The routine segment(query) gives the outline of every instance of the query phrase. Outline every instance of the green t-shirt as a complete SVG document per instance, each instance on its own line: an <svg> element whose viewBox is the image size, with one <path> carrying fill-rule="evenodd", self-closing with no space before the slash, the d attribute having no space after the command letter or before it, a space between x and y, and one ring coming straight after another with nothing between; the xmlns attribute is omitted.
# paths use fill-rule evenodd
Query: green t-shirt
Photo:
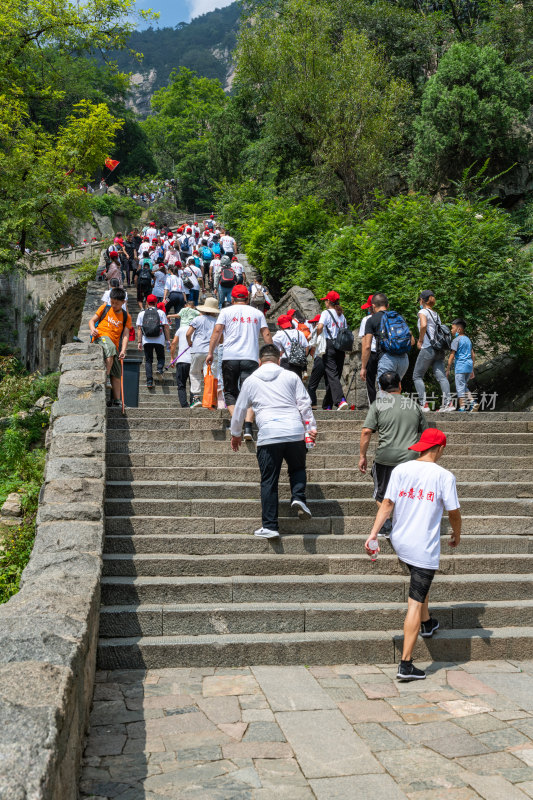
<svg viewBox="0 0 533 800"><path fill-rule="evenodd" d="M376 399L370 407L363 426L379 433L378 447L375 454L375 461L384 465L394 466L419 457L417 452L408 450L408 447L417 442L422 431L426 429L428 425L420 406L415 400L401 395L379 392Z"/></svg>

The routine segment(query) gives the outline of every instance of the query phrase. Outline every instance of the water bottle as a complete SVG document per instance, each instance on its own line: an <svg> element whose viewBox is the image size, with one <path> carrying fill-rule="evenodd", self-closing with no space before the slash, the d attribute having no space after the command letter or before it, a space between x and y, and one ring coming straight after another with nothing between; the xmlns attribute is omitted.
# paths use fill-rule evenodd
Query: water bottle
<svg viewBox="0 0 533 800"><path fill-rule="evenodd" d="M309 434L310 429L307 427L306 428L305 437L305 442L307 450L309 450L315 447L315 443ZM310 422L305 422L305 425L309 427Z"/></svg>
<svg viewBox="0 0 533 800"><path fill-rule="evenodd" d="M378 554L378 546L379 548L378 541L375 539L368 541L368 547L371 551L371 561L374 562L377 560Z"/></svg>

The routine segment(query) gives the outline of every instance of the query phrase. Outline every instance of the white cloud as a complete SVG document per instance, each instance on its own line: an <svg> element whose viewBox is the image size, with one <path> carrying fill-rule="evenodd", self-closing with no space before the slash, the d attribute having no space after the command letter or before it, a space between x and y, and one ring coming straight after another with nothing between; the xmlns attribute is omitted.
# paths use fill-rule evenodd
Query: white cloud
<svg viewBox="0 0 533 800"><path fill-rule="evenodd" d="M218 8L222 8L231 4L234 0L189 0L189 5L191 18L193 18L214 10Z"/></svg>

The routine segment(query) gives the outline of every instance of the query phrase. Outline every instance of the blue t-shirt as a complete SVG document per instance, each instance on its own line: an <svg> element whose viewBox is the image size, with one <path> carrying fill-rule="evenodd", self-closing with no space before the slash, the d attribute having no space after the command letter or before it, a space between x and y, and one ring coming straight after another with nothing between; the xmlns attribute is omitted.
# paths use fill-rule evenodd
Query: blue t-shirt
<svg viewBox="0 0 533 800"><path fill-rule="evenodd" d="M472 350L472 345L471 340L464 334L455 338L452 342L451 349L455 354L455 373L471 373L473 369Z"/></svg>

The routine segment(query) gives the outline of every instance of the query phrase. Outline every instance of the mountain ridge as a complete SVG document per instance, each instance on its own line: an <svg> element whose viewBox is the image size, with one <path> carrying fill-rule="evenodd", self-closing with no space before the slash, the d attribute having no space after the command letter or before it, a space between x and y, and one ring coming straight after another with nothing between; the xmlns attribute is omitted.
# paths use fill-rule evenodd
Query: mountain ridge
<svg viewBox="0 0 533 800"><path fill-rule="evenodd" d="M147 116L151 110L150 100L154 91L167 85L171 71L183 66L194 71L200 76L219 80L226 91L230 91L233 72L231 56L235 46L241 9L237 1L230 5L207 13L195 18L189 23L179 23L176 27L150 28L132 33L128 41L128 48L143 54L143 59L139 62L127 49L113 54L113 59L121 71L131 73L131 94L127 105L141 116Z"/></svg>

